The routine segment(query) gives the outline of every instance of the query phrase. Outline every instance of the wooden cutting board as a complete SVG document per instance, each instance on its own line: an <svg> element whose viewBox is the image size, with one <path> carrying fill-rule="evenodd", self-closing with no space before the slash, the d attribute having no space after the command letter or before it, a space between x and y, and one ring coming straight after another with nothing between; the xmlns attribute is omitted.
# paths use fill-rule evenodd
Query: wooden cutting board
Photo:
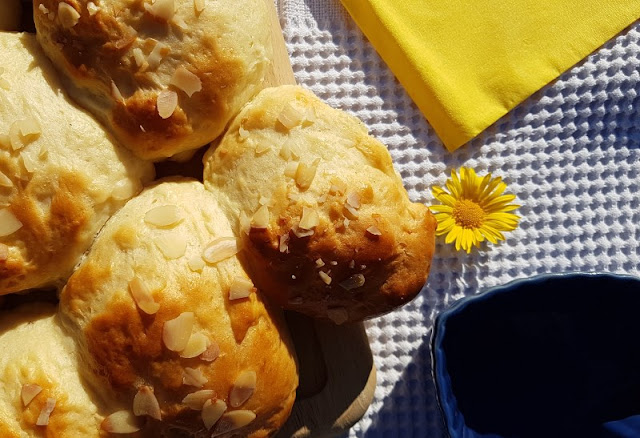
<svg viewBox="0 0 640 438"><path fill-rule="evenodd" d="M289 312L286 316L298 356L300 369L300 385L291 416L276 438L330 437L345 432L361 418L372 401L376 384L376 371L367 337L362 323L339 326L329 323L324 323ZM274 45L274 67L267 79L267 86L273 86L296 83L273 0L265 0L271 13L272 36Z"/></svg>

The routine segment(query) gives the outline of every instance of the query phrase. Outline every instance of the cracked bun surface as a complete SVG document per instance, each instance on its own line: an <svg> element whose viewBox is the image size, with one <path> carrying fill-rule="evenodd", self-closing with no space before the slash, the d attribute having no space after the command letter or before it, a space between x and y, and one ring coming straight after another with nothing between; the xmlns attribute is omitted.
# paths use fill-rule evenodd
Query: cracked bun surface
<svg viewBox="0 0 640 438"><path fill-rule="evenodd" d="M124 206L102 229L90 251L68 282L61 295L60 309L63 321L78 343L86 378L105 395L148 420L140 433L144 436L212 436L264 437L274 433L286 420L294 402L298 379L295 354L279 309L265 304L235 255L243 250L237 243L233 229L218 205L217 195L207 192L201 182L180 179L164 182L147 189Z"/></svg>
<svg viewBox="0 0 640 438"><path fill-rule="evenodd" d="M205 154L205 186L220 195L221 203L229 217L236 217L235 227L244 240L246 249L241 255L258 289L282 307L339 323L357 321L387 312L415 297L426 282L434 249L436 221L425 205L411 202L385 146L370 136L360 121L344 112L331 108L310 92L298 86L283 86L264 90L242 109L219 144Z"/></svg>
<svg viewBox="0 0 640 438"><path fill-rule="evenodd" d="M229 0L209 2L198 0L113 0L108 1L66 0L34 0L34 18L39 40L47 54L66 77L71 95L108 125L125 146L144 159L158 160L203 146L220 135L229 121L250 98L261 89L272 55L268 12L264 0Z"/></svg>
<svg viewBox="0 0 640 438"><path fill-rule="evenodd" d="M136 158L128 151L117 144L114 138L89 114L75 105L62 88L57 73L42 51L34 35L0 32L0 56L3 60L0 75L0 295L43 286L61 286L106 220L130 198L138 193L144 184L152 180L154 173L152 165Z"/></svg>

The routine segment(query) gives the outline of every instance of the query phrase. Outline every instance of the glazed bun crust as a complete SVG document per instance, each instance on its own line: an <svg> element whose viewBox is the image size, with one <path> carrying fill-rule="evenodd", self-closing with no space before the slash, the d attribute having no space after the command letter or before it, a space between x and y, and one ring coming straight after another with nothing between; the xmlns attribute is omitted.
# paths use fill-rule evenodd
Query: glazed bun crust
<svg viewBox="0 0 640 438"><path fill-rule="evenodd" d="M0 9L0 31L16 31L20 29L21 20L22 14L22 6L20 0L3 0L2 5Z"/></svg>
<svg viewBox="0 0 640 438"><path fill-rule="evenodd" d="M199 11L194 0L157 0L154 4L149 0L115 0L99 2L84 0L34 0L34 17L39 40L47 54L68 79L67 84L73 97L100 118L129 149L142 158L156 160L201 147L220 135L229 121L250 98L262 88L272 53L266 5L263 0L232 0L203 2L204 8Z"/></svg>
<svg viewBox="0 0 640 438"><path fill-rule="evenodd" d="M0 55L4 69L0 78L0 295L43 286L60 285L68 276L106 220L131 197L136 195L154 176L153 166L136 158L118 145L113 137L90 115L76 106L65 93L55 70L39 47L34 35L0 32Z"/></svg>
<svg viewBox="0 0 640 438"><path fill-rule="evenodd" d="M217 147L210 149L205 156L205 184L210 190L221 193L222 204L230 217L236 217L236 227L247 243L242 256L258 288L281 306L318 318L330 319L337 323L357 321L387 312L415 297L425 283L433 256L436 221L425 205L410 202L385 146L368 135L365 126L352 116L328 106L310 92L295 86L284 86L264 90L241 111Z"/></svg>
<svg viewBox="0 0 640 438"><path fill-rule="evenodd" d="M224 427L225 416L207 433L199 410L191 409L183 403L184 396L199 390L213 390L216 398L226 402L227 414L240 410L257 415L246 427L220 436L262 437L274 433L286 421L294 402L298 379L295 355L279 309L270 309L253 289L246 298L231 299L230 290L237 278L249 279L236 256L231 256L215 263L204 261L201 254L209 244L219 238L230 238L235 242L233 230L217 203L216 195L207 192L201 182L177 180L148 188L122 208L103 228L87 256L70 279L61 296L61 310L65 323L78 342L86 377L103 394L128 409L142 384L152 388L162 410L162 421L150 421L142 432L143 436L181 431L186 436L208 436ZM219 356L212 361L205 360L204 356L182 357L182 352L171 351L166 343L165 324L186 312L193 313L192 336L203 336L219 348ZM247 373L255 373L255 388L246 402L234 407L231 395L239 377ZM147 314L133 297L131 282L136 278L144 284L158 306L157 313ZM185 383L184 377L189 368L196 369L206 380L200 387Z"/></svg>

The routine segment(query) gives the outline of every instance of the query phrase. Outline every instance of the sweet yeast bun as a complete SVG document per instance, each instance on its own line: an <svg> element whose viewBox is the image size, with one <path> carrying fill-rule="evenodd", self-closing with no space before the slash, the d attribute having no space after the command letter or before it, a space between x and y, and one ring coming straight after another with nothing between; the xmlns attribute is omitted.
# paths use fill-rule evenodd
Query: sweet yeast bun
<svg viewBox="0 0 640 438"><path fill-rule="evenodd" d="M160 421L149 418L142 436L208 436L219 433L223 436L262 437L273 433L286 421L294 402L298 379L295 354L279 310L268 309L235 256L236 241L232 228L217 203L216 195L208 192L200 182L183 179L164 182L148 189L125 205L103 228L87 256L72 276L61 294L61 310L65 323L79 343L85 374L95 388L132 409L137 394L144 392L159 405L154 414ZM207 431L202 416L215 419L210 406L202 411L206 399L226 413ZM202 397L199 403L182 401L187 397Z"/></svg>
<svg viewBox="0 0 640 438"><path fill-rule="evenodd" d="M212 147L205 156L205 184L208 189L224 194L224 205L229 215L237 218L237 226L246 241L243 257L258 288L282 306L318 318L328 318L337 323L360 320L387 312L413 298L421 289L427 278L434 249L436 221L425 205L410 202L385 146L368 135L365 126L354 117L328 106L310 92L294 85L266 89L249 103L235 119L217 147Z"/></svg>
<svg viewBox="0 0 640 438"><path fill-rule="evenodd" d="M160 159L203 146L221 134L228 122L251 97L260 90L272 56L268 11L264 0L113 0L100 2L85 0L34 0L34 16L38 37L45 51L55 64L68 78L72 96L110 126L118 138L137 155L146 159Z"/></svg>
<svg viewBox="0 0 640 438"><path fill-rule="evenodd" d="M0 76L0 295L58 283L66 279L81 256L90 245L95 234L109 217L132 196L136 195L154 174L152 165L137 159L129 152L116 144L112 136L90 115L76 106L63 90L55 70L39 47L34 35L0 32L0 57L4 70Z"/></svg>
<svg viewBox="0 0 640 438"><path fill-rule="evenodd" d="M0 387L0 437L11 438L46 436L53 438L76 437L91 438L100 436L99 429L102 418L99 409L100 403L95 396L84 384L77 368L78 358L74 340L62 330L54 305L40 303L31 303L20 308L0 313ZM49 399L56 402L45 426L36 424ZM36 396L29 400L29 394Z"/></svg>
<svg viewBox="0 0 640 438"><path fill-rule="evenodd" d="M21 24L22 10L22 6L20 0L3 0L0 9L0 30L5 31L14 31L19 30Z"/></svg>

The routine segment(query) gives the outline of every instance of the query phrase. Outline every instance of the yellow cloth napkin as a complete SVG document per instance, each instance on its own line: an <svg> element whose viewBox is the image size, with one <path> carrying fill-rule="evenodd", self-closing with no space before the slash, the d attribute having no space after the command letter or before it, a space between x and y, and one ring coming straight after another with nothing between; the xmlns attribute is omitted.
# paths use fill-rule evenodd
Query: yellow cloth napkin
<svg viewBox="0 0 640 438"><path fill-rule="evenodd" d="M640 17L640 0L340 0L428 120L449 150L453 151L477 135L533 93L554 79Z"/></svg>

